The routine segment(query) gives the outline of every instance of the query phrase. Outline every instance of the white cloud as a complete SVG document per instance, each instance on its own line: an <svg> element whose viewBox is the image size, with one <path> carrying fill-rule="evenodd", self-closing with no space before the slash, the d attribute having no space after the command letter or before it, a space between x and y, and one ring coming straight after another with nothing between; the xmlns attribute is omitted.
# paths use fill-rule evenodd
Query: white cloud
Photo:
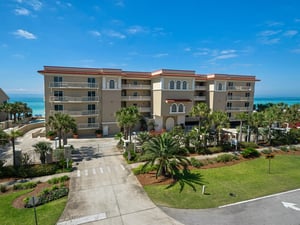
<svg viewBox="0 0 300 225"><path fill-rule="evenodd" d="M296 49L291 50L292 53L300 54L300 48Z"/></svg>
<svg viewBox="0 0 300 225"><path fill-rule="evenodd" d="M15 36L20 37L27 39L36 39L37 37L33 34L27 31L22 29L19 29L13 33Z"/></svg>
<svg viewBox="0 0 300 225"><path fill-rule="evenodd" d="M235 50L231 50L233 49L229 50L223 50L219 53L222 54L229 54L234 53L237 51Z"/></svg>
<svg viewBox="0 0 300 225"><path fill-rule="evenodd" d="M90 34L97 37L101 36L101 33L99 31L93 30L94 31L89 31Z"/></svg>
<svg viewBox="0 0 300 225"><path fill-rule="evenodd" d="M280 38L261 38L260 41L262 44L270 45L277 44L280 42Z"/></svg>
<svg viewBox="0 0 300 225"><path fill-rule="evenodd" d="M214 58L213 60L226 59L239 57L238 56L237 54L223 54L225 55L220 55Z"/></svg>
<svg viewBox="0 0 300 225"><path fill-rule="evenodd" d="M26 16L30 14L30 11L25 8L19 8L14 10L16 15L22 15Z"/></svg>
<svg viewBox="0 0 300 225"><path fill-rule="evenodd" d="M104 34L110 37L118 38L121 39L125 39L126 37L127 36L119 32L112 30L108 30L104 32Z"/></svg>
<svg viewBox="0 0 300 225"><path fill-rule="evenodd" d="M127 29L127 32L130 34L144 33L148 32L147 29L141 26L137 25L133 26L132 26Z"/></svg>
<svg viewBox="0 0 300 225"><path fill-rule="evenodd" d="M187 48L184 48L185 53L186 52L190 52L192 49L189 47L185 47Z"/></svg>
<svg viewBox="0 0 300 225"><path fill-rule="evenodd" d="M35 11L39 11L42 7L43 5L41 1L37 0L17 0L18 3L22 4L26 4L33 8Z"/></svg>
<svg viewBox="0 0 300 225"><path fill-rule="evenodd" d="M153 55L154 58L158 58L165 57L169 55L168 53L160 53Z"/></svg>
<svg viewBox="0 0 300 225"><path fill-rule="evenodd" d="M264 37L268 36L272 36L280 33L281 32L283 31L281 30L266 30L261 32L257 35L260 36Z"/></svg>
<svg viewBox="0 0 300 225"><path fill-rule="evenodd" d="M285 32L284 33L283 35L288 37L292 37L296 35L297 33L298 35L298 31L296 30L289 30Z"/></svg>
<svg viewBox="0 0 300 225"><path fill-rule="evenodd" d="M269 27L282 26L284 25L284 23L275 21L271 21L267 22L267 24Z"/></svg>
<svg viewBox="0 0 300 225"><path fill-rule="evenodd" d="M115 0L115 5L119 7L125 7L125 2L124 4L123 0L117 0L116 2Z"/></svg>

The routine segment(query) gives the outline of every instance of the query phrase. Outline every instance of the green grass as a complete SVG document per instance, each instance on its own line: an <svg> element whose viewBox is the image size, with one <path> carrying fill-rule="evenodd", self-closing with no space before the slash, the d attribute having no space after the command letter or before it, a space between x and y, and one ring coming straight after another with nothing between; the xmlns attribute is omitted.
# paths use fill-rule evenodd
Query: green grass
<svg viewBox="0 0 300 225"><path fill-rule="evenodd" d="M17 209L12 206L14 199L30 191L31 190L23 190L25 191L20 191L12 193L0 195L0 216L2 225L30 225L35 224L34 215L34 208L24 209ZM36 208L37 212L38 224L49 225L55 225L58 220L65 206L67 201L67 196L58 200L43 205Z"/></svg>
<svg viewBox="0 0 300 225"><path fill-rule="evenodd" d="M204 195L202 195L202 187L198 185L196 193L186 185L180 194L180 187L177 183L173 188L166 189L167 185L150 185L144 187L149 196L156 204L177 208L209 208L216 207L227 204L272 194L293 189L300 188L300 171L299 167L300 163L300 156L275 156L275 158L271 160L271 173L269 174L268 160L263 157L231 166L211 169L193 170L194 173L199 173L203 176L203 180L206 184L206 190ZM230 196L232 192L235 196Z"/></svg>

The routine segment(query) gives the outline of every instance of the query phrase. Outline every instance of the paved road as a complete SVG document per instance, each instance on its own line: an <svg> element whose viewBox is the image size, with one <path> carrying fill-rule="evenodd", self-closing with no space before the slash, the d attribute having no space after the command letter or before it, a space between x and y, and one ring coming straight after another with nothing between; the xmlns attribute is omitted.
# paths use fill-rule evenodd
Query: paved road
<svg viewBox="0 0 300 225"><path fill-rule="evenodd" d="M293 191L279 194L252 201L220 208L200 210L192 210L174 209L162 207L162 208L166 213L184 224L189 225L244 225L300 225L300 189ZM296 205L290 205L286 203L293 203ZM283 205L287 205L287 208Z"/></svg>
<svg viewBox="0 0 300 225"><path fill-rule="evenodd" d="M81 224L122 225L173 224L181 224L169 217L150 200L135 177L127 166L120 153L115 147L116 143L114 139L110 138L103 138L101 139L92 139L86 140L82 139L74 140L70 140L70 143L81 150L74 156L78 161L77 170L71 173L71 183L68 203L57 225Z"/></svg>

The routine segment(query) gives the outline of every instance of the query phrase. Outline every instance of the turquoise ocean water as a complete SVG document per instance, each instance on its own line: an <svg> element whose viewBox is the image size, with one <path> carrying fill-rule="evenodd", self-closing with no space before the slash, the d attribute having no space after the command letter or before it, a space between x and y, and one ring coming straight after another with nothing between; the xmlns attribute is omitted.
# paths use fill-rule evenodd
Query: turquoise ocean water
<svg viewBox="0 0 300 225"><path fill-rule="evenodd" d="M40 115L44 116L45 114L44 96L41 94L9 94L10 99L9 102L14 102L19 101L27 103L29 107L33 109L33 115ZM273 103L275 104L283 102L289 105L298 104L300 104L300 97L256 97L254 101L254 104L260 104Z"/></svg>

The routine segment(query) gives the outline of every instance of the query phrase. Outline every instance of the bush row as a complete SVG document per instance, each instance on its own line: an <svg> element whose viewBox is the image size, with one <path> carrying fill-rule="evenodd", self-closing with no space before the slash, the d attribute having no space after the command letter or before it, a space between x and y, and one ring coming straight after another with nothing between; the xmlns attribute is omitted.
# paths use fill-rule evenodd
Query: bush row
<svg viewBox="0 0 300 225"><path fill-rule="evenodd" d="M55 177L49 180L48 181L49 184L55 184L62 183L70 179L69 176L65 175L60 177Z"/></svg>
<svg viewBox="0 0 300 225"><path fill-rule="evenodd" d="M14 185L13 184L13 189L15 190L19 190L30 189L36 187L39 182L27 182L23 183L18 183Z"/></svg>

